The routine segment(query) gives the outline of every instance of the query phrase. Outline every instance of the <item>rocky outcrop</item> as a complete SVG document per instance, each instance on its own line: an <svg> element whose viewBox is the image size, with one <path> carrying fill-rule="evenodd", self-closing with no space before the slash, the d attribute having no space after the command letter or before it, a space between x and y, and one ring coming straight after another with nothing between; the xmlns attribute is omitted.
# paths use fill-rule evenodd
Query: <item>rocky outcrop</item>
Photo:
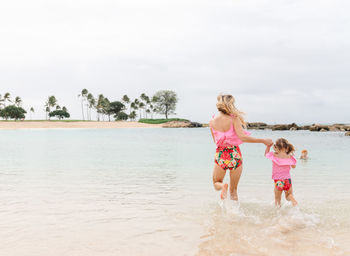
<svg viewBox="0 0 350 256"><path fill-rule="evenodd" d="M261 129L282 130L289 130L293 131L298 130L303 130L316 131L318 132L323 131L321 132L330 131L350 131L350 125L341 124L325 125L316 124L299 126L295 123L289 124L280 124L270 125L265 123L259 122L254 122L252 123L248 123L247 126L248 129Z"/></svg>
<svg viewBox="0 0 350 256"><path fill-rule="evenodd" d="M203 127L203 125L201 123L185 121L172 121L170 122L165 123L161 126L164 128L196 128Z"/></svg>
<svg viewBox="0 0 350 256"><path fill-rule="evenodd" d="M350 136L350 131L349 131L345 133L345 136Z"/></svg>
<svg viewBox="0 0 350 256"><path fill-rule="evenodd" d="M308 129L311 131L328 131L330 130L329 126L325 125L314 124Z"/></svg>
<svg viewBox="0 0 350 256"><path fill-rule="evenodd" d="M265 123L261 122L253 122L251 123L247 123L247 128L250 129L267 129L272 128Z"/></svg>
<svg viewBox="0 0 350 256"><path fill-rule="evenodd" d="M272 130L299 130L300 128L297 124L293 123L291 124L280 124L274 125L272 126Z"/></svg>

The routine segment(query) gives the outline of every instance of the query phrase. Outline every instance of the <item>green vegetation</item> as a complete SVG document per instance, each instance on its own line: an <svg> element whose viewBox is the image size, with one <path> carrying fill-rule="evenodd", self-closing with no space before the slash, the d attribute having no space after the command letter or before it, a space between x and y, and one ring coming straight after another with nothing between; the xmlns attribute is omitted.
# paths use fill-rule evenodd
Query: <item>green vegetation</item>
<svg viewBox="0 0 350 256"><path fill-rule="evenodd" d="M175 114L176 104L178 100L177 95L174 91L164 90L163 91L159 91L153 96L152 100L155 104L155 111L160 114L164 114L167 120L169 114Z"/></svg>
<svg viewBox="0 0 350 256"><path fill-rule="evenodd" d="M16 120L20 119L24 119L27 112L21 107L19 107L15 105L10 105L0 110L0 117L4 118L5 120L12 119Z"/></svg>
<svg viewBox="0 0 350 256"><path fill-rule="evenodd" d="M46 119L49 119L49 121L51 117L56 117L60 120L64 118L69 118L70 116L66 107L64 106L61 108L57 103L57 98L56 100L55 96L49 96L45 104ZM55 110L51 111L51 108L54 108L55 106Z"/></svg>
<svg viewBox="0 0 350 256"><path fill-rule="evenodd" d="M142 123L155 124L161 124L173 121L190 121L186 119L175 118L171 118L169 119L141 119L138 121Z"/></svg>
<svg viewBox="0 0 350 256"><path fill-rule="evenodd" d="M56 117L60 120L64 118L69 118L70 116L70 115L67 111L62 109L62 111L60 108L59 110L55 110L49 113L49 117Z"/></svg>
<svg viewBox="0 0 350 256"><path fill-rule="evenodd" d="M175 114L176 105L178 100L177 95L174 91L166 90L158 91L151 97L143 93L138 98L132 99L127 95L123 95L120 99L111 101L102 94L98 94L96 97L86 89L82 89L78 96L81 107L82 121L92 121L92 113L94 110L97 121L105 121L106 118L110 122L112 116L116 121L121 120L130 120L134 121L140 119L145 120L142 122L159 123L175 120L185 120L183 119L171 119L167 120L169 115ZM10 93L7 92L0 96L0 111L2 114L0 117L7 120L12 119L25 119L25 113L29 112L31 121L33 118L33 114L37 111L31 106L27 111L22 108L22 99L18 96L12 99ZM50 95L46 100L44 105L45 119L51 121L51 117L55 117L60 120L64 118L71 118L66 107L58 105L58 101L54 95ZM165 115L165 119L153 119L154 114ZM7 106L11 106L10 108L6 109Z"/></svg>

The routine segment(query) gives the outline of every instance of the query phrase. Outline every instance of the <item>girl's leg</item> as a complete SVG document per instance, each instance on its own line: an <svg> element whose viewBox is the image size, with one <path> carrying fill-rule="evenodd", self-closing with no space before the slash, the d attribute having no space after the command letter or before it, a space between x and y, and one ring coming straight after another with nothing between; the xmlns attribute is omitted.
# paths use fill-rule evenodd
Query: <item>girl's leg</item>
<svg viewBox="0 0 350 256"><path fill-rule="evenodd" d="M296 206L298 204L293 195L292 184L290 188L287 192L286 190L285 193L286 200L291 201L293 206Z"/></svg>
<svg viewBox="0 0 350 256"><path fill-rule="evenodd" d="M226 172L226 171L216 164L214 165L213 176L213 184L215 189L218 190L222 190L221 195L221 199L225 199L227 196L228 185L227 184L223 184L223 180L225 176Z"/></svg>
<svg viewBox="0 0 350 256"><path fill-rule="evenodd" d="M281 196L283 191L278 190L278 188L277 190L275 185L274 189L275 199L275 205L277 206L281 206Z"/></svg>
<svg viewBox="0 0 350 256"><path fill-rule="evenodd" d="M232 200L238 201L238 197L237 190L238 185L241 175L243 169L243 165L240 165L237 169L233 170L230 171L230 196Z"/></svg>

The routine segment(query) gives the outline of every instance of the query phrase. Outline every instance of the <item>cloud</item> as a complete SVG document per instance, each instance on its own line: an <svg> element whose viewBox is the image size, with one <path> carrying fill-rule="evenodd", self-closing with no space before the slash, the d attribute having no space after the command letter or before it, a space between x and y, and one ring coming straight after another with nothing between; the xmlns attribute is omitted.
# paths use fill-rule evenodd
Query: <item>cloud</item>
<svg viewBox="0 0 350 256"><path fill-rule="evenodd" d="M178 92L180 99L177 112L179 116L201 121L207 121L215 110L215 96L221 92L232 93L236 97L238 106L247 113L248 120L275 122L346 122L350 113L348 99L350 95L348 70L350 53L350 36L344 29L350 25L350 18L347 13L350 6L349 1L278 1L274 0L194 1L159 1L41 1L13 1L2 3L0 10L1 33L3 38L0 42L0 81L2 93L8 91L23 98L25 106L41 109L47 96L54 94L62 105L67 105L73 118L80 118L80 107L77 95L83 88L87 88L95 94L102 93L112 99L120 99L124 93L136 98L143 92L151 94L160 89L172 89ZM45 116L37 110L36 118Z"/></svg>

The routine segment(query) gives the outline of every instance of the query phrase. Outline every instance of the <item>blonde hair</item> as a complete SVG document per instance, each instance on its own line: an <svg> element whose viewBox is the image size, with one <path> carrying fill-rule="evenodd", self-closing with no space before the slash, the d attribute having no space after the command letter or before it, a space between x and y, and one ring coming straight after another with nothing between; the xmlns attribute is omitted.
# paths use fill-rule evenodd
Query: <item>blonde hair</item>
<svg viewBox="0 0 350 256"><path fill-rule="evenodd" d="M234 104L235 103L235 99L232 95L226 94L228 95L223 95L221 94L217 96L217 101L216 106L218 110L224 114L229 115L233 115L239 118L242 123L243 126L246 127L246 123L243 117L244 113L240 111L236 108Z"/></svg>

